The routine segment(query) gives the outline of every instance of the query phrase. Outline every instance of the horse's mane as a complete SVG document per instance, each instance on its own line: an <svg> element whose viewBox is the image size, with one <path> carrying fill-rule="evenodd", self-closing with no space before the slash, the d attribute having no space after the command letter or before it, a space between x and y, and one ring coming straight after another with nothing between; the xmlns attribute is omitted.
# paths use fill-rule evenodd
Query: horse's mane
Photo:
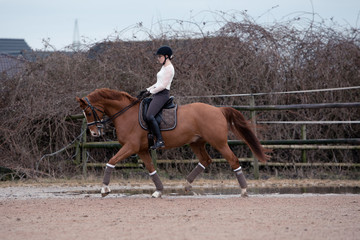
<svg viewBox="0 0 360 240"><path fill-rule="evenodd" d="M102 100L102 99L119 100L127 99L132 102L136 100L136 98L127 93L128 92L114 90L106 88L100 88L102 89L97 89L88 95L88 97L92 100L90 101L96 102Z"/></svg>

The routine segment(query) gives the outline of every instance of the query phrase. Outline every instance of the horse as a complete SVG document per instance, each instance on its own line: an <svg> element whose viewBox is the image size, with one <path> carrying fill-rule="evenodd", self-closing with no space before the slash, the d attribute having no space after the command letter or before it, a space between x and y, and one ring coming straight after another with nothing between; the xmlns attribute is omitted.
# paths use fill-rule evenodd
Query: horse
<svg viewBox="0 0 360 240"><path fill-rule="evenodd" d="M205 146L207 142L214 148L226 159L235 174L241 189L241 197L247 197L247 183L238 159L229 147L227 142L229 131L233 132L237 138L242 139L249 147L255 156L262 162L266 162L271 157L266 153L270 150L265 150L252 130L250 124L240 112L230 107L217 107L203 103L198 102L179 106L177 110L177 125L172 131L163 131L162 133L165 144L165 149L179 147L188 144L197 157L199 161L195 168L190 172L186 178L185 185L185 191L191 191L191 185L197 176L201 173L211 164L212 160L207 152ZM102 197L108 195L111 191L109 186L111 173L117 163L135 154L141 158L156 188L151 197L157 198L161 197L164 187L152 162L148 144L148 132L141 127L138 120L139 108L141 99L132 96L126 92L104 88L97 89L83 98L75 97L84 113L90 133L94 138L103 135L102 126L106 121L112 121L115 127L118 141L122 146L118 152L110 159L106 165L101 192ZM105 115L110 118L106 120L102 120Z"/></svg>

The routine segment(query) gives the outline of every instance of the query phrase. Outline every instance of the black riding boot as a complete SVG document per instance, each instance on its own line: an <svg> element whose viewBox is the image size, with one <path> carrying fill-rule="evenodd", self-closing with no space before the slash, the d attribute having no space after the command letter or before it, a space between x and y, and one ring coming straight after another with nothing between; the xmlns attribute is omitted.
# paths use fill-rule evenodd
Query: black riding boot
<svg viewBox="0 0 360 240"><path fill-rule="evenodd" d="M156 139L156 141L154 145L150 147L153 150L161 148L164 148L165 146L160 130L159 126L155 118L152 118L147 122L150 128L152 133L155 135Z"/></svg>

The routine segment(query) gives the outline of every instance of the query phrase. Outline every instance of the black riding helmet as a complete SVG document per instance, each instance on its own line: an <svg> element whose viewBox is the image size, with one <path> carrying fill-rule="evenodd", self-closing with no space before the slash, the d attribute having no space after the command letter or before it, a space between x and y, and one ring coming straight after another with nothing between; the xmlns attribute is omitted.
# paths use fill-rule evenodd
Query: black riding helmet
<svg viewBox="0 0 360 240"><path fill-rule="evenodd" d="M156 55L162 55L166 58L165 59L163 63L163 66L168 58L169 59L171 60L173 57L173 53L172 49L168 46L163 46L161 47L157 50Z"/></svg>

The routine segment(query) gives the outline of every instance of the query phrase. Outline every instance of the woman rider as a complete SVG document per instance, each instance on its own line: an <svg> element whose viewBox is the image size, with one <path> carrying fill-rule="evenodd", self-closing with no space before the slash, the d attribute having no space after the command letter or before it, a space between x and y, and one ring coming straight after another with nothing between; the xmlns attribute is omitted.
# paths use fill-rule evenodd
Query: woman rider
<svg viewBox="0 0 360 240"><path fill-rule="evenodd" d="M173 52L171 48L167 46L163 46L158 49L156 53L158 61L162 66L160 70L157 74L157 80L155 84L151 86L146 89L150 94L153 94L153 97L146 114L146 120L150 130L154 134L156 138L156 143L150 148L153 149L164 148L165 144L162 137L159 126L155 118L155 117L164 105L169 99L170 96L169 93L170 88L175 72L174 68L171 62Z"/></svg>

